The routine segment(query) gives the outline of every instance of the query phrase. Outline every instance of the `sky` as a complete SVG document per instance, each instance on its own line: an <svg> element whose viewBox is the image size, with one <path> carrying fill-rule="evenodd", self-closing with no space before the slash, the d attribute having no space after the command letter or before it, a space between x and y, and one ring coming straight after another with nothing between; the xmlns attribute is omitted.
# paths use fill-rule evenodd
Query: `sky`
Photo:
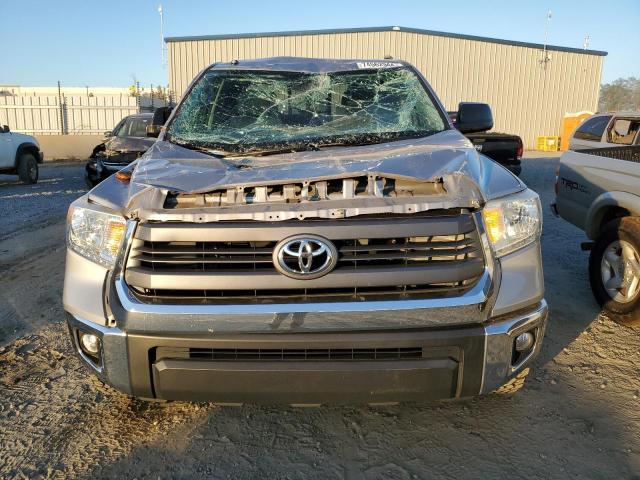
<svg viewBox="0 0 640 480"><path fill-rule="evenodd" d="M602 81L607 83L620 77L640 76L640 0L544 0L459 0L455 1L429 0L232 0L113 0L100 2L93 0L0 0L0 84L31 86L54 86L58 80L67 86L129 86L137 80L143 85L168 83L167 69L161 62L161 37L158 4L164 5L164 36L180 36L395 25L537 43L543 43L547 11L553 12L549 27L549 44L582 48L585 36L590 35L590 49L610 52L605 59Z"/></svg>

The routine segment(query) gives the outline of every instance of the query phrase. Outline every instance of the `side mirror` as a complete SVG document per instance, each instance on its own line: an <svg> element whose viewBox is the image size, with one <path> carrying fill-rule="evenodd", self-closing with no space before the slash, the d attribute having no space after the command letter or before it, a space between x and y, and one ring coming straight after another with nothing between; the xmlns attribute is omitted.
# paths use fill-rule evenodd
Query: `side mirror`
<svg viewBox="0 0 640 480"><path fill-rule="evenodd" d="M104 137L107 138L113 136L113 132L111 131L107 131L105 132L104 133Z"/></svg>
<svg viewBox="0 0 640 480"><path fill-rule="evenodd" d="M5 125L2 127L3 133L10 133L10 129L8 125Z"/></svg>
<svg viewBox="0 0 640 480"><path fill-rule="evenodd" d="M172 107L160 107L155 110L151 124L147 126L146 131L148 137L153 137L157 138L160 133L162 128L168 119L172 111Z"/></svg>
<svg viewBox="0 0 640 480"><path fill-rule="evenodd" d="M493 127L493 118L491 109L489 105L482 103L463 102L459 104L455 125L458 130L462 133L469 133L489 131Z"/></svg>

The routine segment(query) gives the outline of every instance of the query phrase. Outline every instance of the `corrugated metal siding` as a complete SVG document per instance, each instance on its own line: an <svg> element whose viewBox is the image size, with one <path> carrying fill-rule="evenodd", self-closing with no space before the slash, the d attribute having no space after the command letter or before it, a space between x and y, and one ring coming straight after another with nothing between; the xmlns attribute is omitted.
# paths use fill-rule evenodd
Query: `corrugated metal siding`
<svg viewBox="0 0 640 480"><path fill-rule="evenodd" d="M282 55L291 56L329 58L359 58L380 59L387 55L410 62L424 74L448 110L455 110L459 101L480 101L489 103L493 109L495 120L494 130L519 134L523 139L527 148L534 148L537 135L560 135L562 117L566 112L595 111L597 107L603 57L572 52L553 51L545 70L540 62L543 55L542 49L528 47L400 31L361 32L196 40L172 41L168 43L170 87L176 94L181 95L195 76L211 63Z"/></svg>

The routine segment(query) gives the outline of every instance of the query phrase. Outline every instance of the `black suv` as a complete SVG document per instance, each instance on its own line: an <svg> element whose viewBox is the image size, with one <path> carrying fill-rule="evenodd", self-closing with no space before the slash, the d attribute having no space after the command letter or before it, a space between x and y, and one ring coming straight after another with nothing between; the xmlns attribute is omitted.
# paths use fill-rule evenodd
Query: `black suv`
<svg viewBox="0 0 640 480"><path fill-rule="evenodd" d="M147 137L147 126L152 125L153 113L141 113L124 117L112 131L104 133L106 138L104 142L95 147L86 166L87 180L93 187L109 176L126 166L146 152L156 140L155 138Z"/></svg>

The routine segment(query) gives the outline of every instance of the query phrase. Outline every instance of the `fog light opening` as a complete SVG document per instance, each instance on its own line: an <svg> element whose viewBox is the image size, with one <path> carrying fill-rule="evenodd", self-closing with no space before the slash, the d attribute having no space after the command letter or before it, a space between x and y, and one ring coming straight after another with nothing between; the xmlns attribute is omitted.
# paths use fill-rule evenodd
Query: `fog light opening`
<svg viewBox="0 0 640 480"><path fill-rule="evenodd" d="M534 347L535 343L535 336L534 331L530 331L524 332L516 336L513 342L512 361L512 365L515 366L519 364L522 360L530 354Z"/></svg>
<svg viewBox="0 0 640 480"><path fill-rule="evenodd" d="M96 334L79 331L78 334L79 341L79 345L80 349L88 358L90 360L97 365L99 365L101 356L101 340Z"/></svg>

